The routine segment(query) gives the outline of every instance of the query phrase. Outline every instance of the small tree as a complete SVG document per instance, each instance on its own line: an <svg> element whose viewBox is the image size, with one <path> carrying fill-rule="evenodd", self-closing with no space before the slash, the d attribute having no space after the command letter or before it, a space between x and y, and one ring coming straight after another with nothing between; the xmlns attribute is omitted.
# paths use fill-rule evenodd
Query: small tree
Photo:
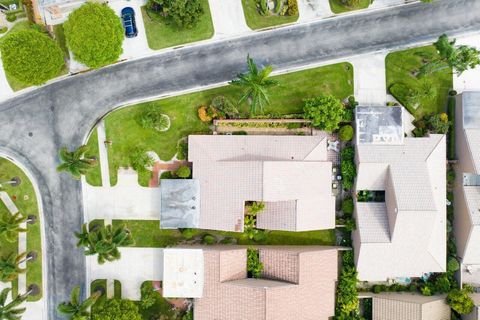
<svg viewBox="0 0 480 320"><path fill-rule="evenodd" d="M69 316L69 319L75 320L79 320L90 319L90 309L92 305L96 302L101 295L101 292L96 292L84 301L81 301L80 296L80 287L76 285L71 292L70 301L62 303L58 305L57 310L61 313Z"/></svg>
<svg viewBox="0 0 480 320"><path fill-rule="evenodd" d="M322 95L316 98L306 99L303 109L304 111L304 117L311 120L313 126L319 129L331 132L339 128L339 124L343 119L345 111L344 107L341 101L330 95Z"/></svg>
<svg viewBox="0 0 480 320"><path fill-rule="evenodd" d="M133 149L133 150L130 154L130 164L133 169L138 172L145 172L147 169L147 167L153 166L155 162L153 158L148 155L146 150L141 147L137 147Z"/></svg>
<svg viewBox="0 0 480 320"><path fill-rule="evenodd" d="M27 232L27 229L21 227L22 223L26 222L27 218L23 216L19 213L14 214L7 214L3 215L0 219L0 236L2 236L9 242L13 242L17 241L19 231L20 232Z"/></svg>
<svg viewBox="0 0 480 320"><path fill-rule="evenodd" d="M117 61L122 51L122 43L124 39L124 31L120 19L109 6L98 3L91 2L87 2L83 5L69 14L68 20L64 24L65 34L67 45L73 53L76 60L92 68L98 68Z"/></svg>
<svg viewBox="0 0 480 320"><path fill-rule="evenodd" d="M204 13L201 2L200 0L150 0L149 7L151 9L157 11L159 10L166 19L171 21L175 23L178 27L190 29L196 26L201 17Z"/></svg>
<svg viewBox="0 0 480 320"><path fill-rule="evenodd" d="M143 319L136 304L132 301L124 299L108 299L102 304L96 308L91 318L93 320L141 320Z"/></svg>
<svg viewBox="0 0 480 320"><path fill-rule="evenodd" d="M92 169L97 166L97 161L92 159L86 159L84 156L87 151L88 153L88 146L84 145L73 151L69 151L66 147L61 148L59 152L59 158L63 163L58 166L57 169L58 172L67 172L71 174L74 179L80 179L81 175L85 175Z"/></svg>
<svg viewBox="0 0 480 320"><path fill-rule="evenodd" d="M153 129L161 132L166 131L170 128L170 118L165 114L161 113L161 110L153 105L151 105L144 109L141 114L139 121L142 128L147 129Z"/></svg>
<svg viewBox="0 0 480 320"><path fill-rule="evenodd" d="M273 86L278 85L278 81L269 78L270 74L273 70L273 66L269 65L260 70L252 59L248 55L247 58L248 73L238 74L236 79L232 80L230 84L244 88L244 92L239 100L239 104L248 99L250 103L250 114L255 115L257 111L263 112L264 106L270 103L266 89Z"/></svg>
<svg viewBox="0 0 480 320"><path fill-rule="evenodd" d="M39 32L31 29L11 33L5 37L0 46L2 62L6 73L22 83L26 85L40 85L57 76L63 68L64 64L63 54L58 44L52 39L45 34Z"/></svg>
<svg viewBox="0 0 480 320"><path fill-rule="evenodd" d="M460 314L467 314L472 311L474 307L474 303L472 299L469 295L472 291L471 287L466 286L462 289L454 289L448 294L447 299L448 304L452 309Z"/></svg>
<svg viewBox="0 0 480 320"><path fill-rule="evenodd" d="M191 175L191 169L187 166L180 166L175 172L175 174L177 177L185 179L190 177Z"/></svg>
<svg viewBox="0 0 480 320"><path fill-rule="evenodd" d="M21 269L20 264L25 258L27 254L25 253L19 255L12 253L5 257L0 257L0 281L5 282L10 282L18 278L18 275L27 271L26 267Z"/></svg>

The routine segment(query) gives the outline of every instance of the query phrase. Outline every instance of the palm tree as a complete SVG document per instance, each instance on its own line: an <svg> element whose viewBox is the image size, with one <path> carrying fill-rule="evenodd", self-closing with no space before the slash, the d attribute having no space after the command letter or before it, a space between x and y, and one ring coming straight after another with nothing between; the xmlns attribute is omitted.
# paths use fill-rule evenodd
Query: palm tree
<svg viewBox="0 0 480 320"><path fill-rule="evenodd" d="M77 247L84 247L86 248L84 252L85 255L91 255L98 254L98 263L102 264L108 261L120 260L121 254L118 247L125 246L130 246L134 244L133 238L129 229L124 225L117 228L113 229L111 225L99 227L98 229L89 231L86 225L84 224L80 233L75 233L75 236L79 239L77 243Z"/></svg>
<svg viewBox="0 0 480 320"><path fill-rule="evenodd" d="M82 302L80 299L80 286L75 286L71 292L70 301L62 303L58 305L57 310L62 313L70 316L70 319L81 320L86 320L90 319L90 308L97 300L101 296L101 292L95 292L88 298Z"/></svg>
<svg viewBox="0 0 480 320"><path fill-rule="evenodd" d="M3 215L0 219L0 236L4 236L7 241L11 242L15 242L17 238L19 232L27 232L28 230L20 227L20 223L21 224L27 221L27 217L22 216L20 213L12 214L7 214Z"/></svg>
<svg viewBox="0 0 480 320"><path fill-rule="evenodd" d="M97 161L93 159L88 159L84 157L85 153L88 152L88 146L83 145L73 151L69 151L66 147L61 148L59 152L59 158L63 163L58 166L57 169L58 172L67 172L71 174L75 179L80 179L81 175L85 175L86 173L97 165Z"/></svg>
<svg viewBox="0 0 480 320"><path fill-rule="evenodd" d="M7 289L2 290L0 294L0 320L20 320L22 316L26 309L27 308L17 308L27 299L28 295L26 294L17 296L17 297L7 304L6 301L9 294L11 290L10 288L5 288Z"/></svg>
<svg viewBox="0 0 480 320"><path fill-rule="evenodd" d="M237 75L237 79L232 80L230 84L246 88L239 100L239 104L248 99L250 102L250 113L253 115L257 112L257 106L262 113L265 104L269 104L269 100L266 88L279 84L278 81L268 78L273 69L271 65L269 65L259 71L253 59L247 56L248 73L241 73Z"/></svg>
<svg viewBox="0 0 480 320"><path fill-rule="evenodd" d="M25 253L18 255L12 252L9 256L0 258L0 281L4 282L8 282L12 281L16 279L20 273L24 273L28 270L25 268L20 268L20 264L24 262L28 254Z"/></svg>

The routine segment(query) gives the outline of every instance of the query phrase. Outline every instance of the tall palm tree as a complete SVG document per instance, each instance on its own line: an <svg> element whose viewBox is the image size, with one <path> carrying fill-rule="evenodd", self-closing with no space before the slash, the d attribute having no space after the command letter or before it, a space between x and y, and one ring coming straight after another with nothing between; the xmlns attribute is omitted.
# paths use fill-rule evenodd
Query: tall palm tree
<svg viewBox="0 0 480 320"><path fill-rule="evenodd" d="M17 308L27 299L28 295L20 295L7 304L6 301L9 294L11 290L10 288L5 288L7 289L2 290L0 294L0 320L20 320L22 316L26 309L27 308Z"/></svg>
<svg viewBox="0 0 480 320"><path fill-rule="evenodd" d="M59 312L69 316L70 319L79 320L86 320L90 319L90 308L97 300L101 296L101 292L97 292L93 293L90 297L83 301L81 301L80 296L80 287L76 285L71 292L70 301L59 304L57 308Z"/></svg>
<svg viewBox="0 0 480 320"><path fill-rule="evenodd" d="M80 179L81 175L84 175L98 164L96 160L92 159L88 159L84 157L85 153L88 152L88 146L83 145L73 151L69 151L66 147L61 148L59 152L59 158L63 163L58 166L57 169L58 172L67 172L71 174L75 179Z"/></svg>
<svg viewBox="0 0 480 320"><path fill-rule="evenodd" d="M93 255L98 254L98 263L102 264L108 261L120 260L121 254L118 247L126 246L130 246L135 243L129 229L124 225L113 229L111 225L99 227L97 230L88 231L87 225L83 225L81 233L75 233L75 236L79 239L77 243L77 247L85 247L84 255Z"/></svg>
<svg viewBox="0 0 480 320"><path fill-rule="evenodd" d="M4 282L8 282L12 281L16 279L20 273L24 273L28 270L25 268L21 268L19 265L23 262L27 256L26 252L19 255L12 253L9 256L0 258L0 281Z"/></svg>
<svg viewBox="0 0 480 320"><path fill-rule="evenodd" d="M27 232L28 230L20 227L20 223L21 224L27 221L27 217L22 216L20 213L12 214L7 214L3 215L0 219L0 236L4 236L7 241L11 242L15 242L17 238L19 232Z"/></svg>
<svg viewBox="0 0 480 320"><path fill-rule="evenodd" d="M237 79L232 80L230 84L242 87L245 89L243 94L239 100L239 104L248 99L250 103L250 112L253 116L257 111L257 106L260 112L263 112L264 105L269 104L269 100L267 92L267 88L278 84L278 81L268 78L273 69L271 64L260 70L259 70L253 59L252 60L248 54L247 61L248 73L241 73L237 75Z"/></svg>

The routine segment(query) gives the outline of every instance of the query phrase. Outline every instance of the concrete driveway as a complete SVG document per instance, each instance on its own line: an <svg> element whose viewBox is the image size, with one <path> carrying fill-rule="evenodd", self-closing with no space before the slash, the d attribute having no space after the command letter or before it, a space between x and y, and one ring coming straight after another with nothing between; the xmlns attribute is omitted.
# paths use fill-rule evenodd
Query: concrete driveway
<svg viewBox="0 0 480 320"><path fill-rule="evenodd" d="M354 94L356 99L360 104L369 105L381 106L385 105L387 99L386 84L386 78L385 59L387 52L383 53L379 53L360 56L349 59L353 66L354 74Z"/></svg>
<svg viewBox="0 0 480 320"><path fill-rule="evenodd" d="M121 255L121 259L113 262L107 262L102 265L98 264L96 256L88 256L86 261L87 271L87 283L89 284L95 279L120 280L122 287L122 298L126 298L132 300L139 301L141 297L140 287L143 282L152 280L157 281L163 280L163 249L155 248L120 248Z"/></svg>
<svg viewBox="0 0 480 320"><path fill-rule="evenodd" d="M421 3L384 10L365 11L359 14L349 15L303 24L298 24L263 32L256 32L244 37L194 45L166 51L141 59L134 60L66 78L30 91L0 103L0 151L24 165L34 176L41 191L47 237L48 289L49 320L62 319L55 310L58 303L67 299L73 286L86 283L85 259L72 234L79 229L84 220L80 183L67 175L57 173L55 169L58 164L58 150L63 146L73 147L81 145L90 130L101 117L116 107L144 99L177 94L182 91L200 89L205 86L225 83L234 78L237 73L245 70L245 58L248 52L261 63L271 63L277 71L285 71L372 52L400 49L421 43L432 42L443 32L453 35L480 30L480 0L438 0L430 4Z"/></svg>
<svg viewBox="0 0 480 320"><path fill-rule="evenodd" d="M234 35L251 32L251 29L247 27L241 0L209 0L209 4L214 28L214 38L223 38Z"/></svg>
<svg viewBox="0 0 480 320"><path fill-rule="evenodd" d="M306 21L311 20L328 17L334 15L330 8L329 1L327 0L297 0L299 13L299 21Z"/></svg>
<svg viewBox="0 0 480 320"><path fill-rule="evenodd" d="M114 10L117 15L121 18L121 10L126 7L132 7L135 12L135 19L138 32L137 36L133 38L129 38L125 37L122 47L123 48L123 52L120 57L120 60L140 57L152 51L148 46L144 24L141 11L141 6L145 5L145 1L141 0L114 0L108 2L109 6Z"/></svg>

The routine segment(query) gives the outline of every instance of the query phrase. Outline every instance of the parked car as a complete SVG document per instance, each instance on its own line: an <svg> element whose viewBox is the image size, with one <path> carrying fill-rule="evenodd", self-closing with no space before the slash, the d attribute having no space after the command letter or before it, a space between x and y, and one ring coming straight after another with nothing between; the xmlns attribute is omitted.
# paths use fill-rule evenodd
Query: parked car
<svg viewBox="0 0 480 320"><path fill-rule="evenodd" d="M125 36L128 38L136 37L138 33L135 21L135 13L134 9L130 7L125 7L127 8L122 9L121 13L123 24L125 31Z"/></svg>

